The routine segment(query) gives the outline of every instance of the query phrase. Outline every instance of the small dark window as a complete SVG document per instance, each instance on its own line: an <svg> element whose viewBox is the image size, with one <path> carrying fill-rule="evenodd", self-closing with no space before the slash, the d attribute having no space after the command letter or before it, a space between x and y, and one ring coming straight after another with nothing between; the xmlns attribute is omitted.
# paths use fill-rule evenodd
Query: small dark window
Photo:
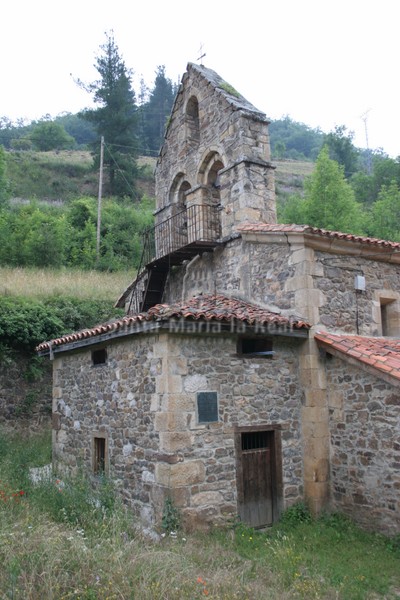
<svg viewBox="0 0 400 600"><path fill-rule="evenodd" d="M106 348L102 348L104 349L99 349L92 351L92 364L94 365L98 365L105 364L107 361L107 352Z"/></svg>
<svg viewBox="0 0 400 600"><path fill-rule="evenodd" d="M242 439L241 437L242 447L242 451L250 450L261 449L270 447L271 433L270 431L254 431L252 432L242 433Z"/></svg>
<svg viewBox="0 0 400 600"><path fill-rule="evenodd" d="M390 301L386 301L382 298L380 301L381 322L382 332L382 336L386 337L390 335L389 318L389 314L391 306L391 305Z"/></svg>
<svg viewBox="0 0 400 600"><path fill-rule="evenodd" d="M256 356L273 357L274 354L273 349L273 344L272 339L260 338L239 338L237 346L237 353L241 355Z"/></svg>
<svg viewBox="0 0 400 600"><path fill-rule="evenodd" d="M214 422L218 421L218 401L216 392L198 392L197 397L198 419L198 423L205 423Z"/></svg>
<svg viewBox="0 0 400 600"><path fill-rule="evenodd" d="M105 473L106 457L106 439L102 438L94 437L94 451L93 470L95 474L100 475Z"/></svg>

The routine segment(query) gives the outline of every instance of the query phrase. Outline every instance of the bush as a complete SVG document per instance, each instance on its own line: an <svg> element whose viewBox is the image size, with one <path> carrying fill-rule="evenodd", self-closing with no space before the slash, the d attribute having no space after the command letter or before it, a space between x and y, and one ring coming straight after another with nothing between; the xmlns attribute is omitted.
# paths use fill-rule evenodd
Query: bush
<svg viewBox="0 0 400 600"><path fill-rule="evenodd" d="M290 525L294 526L300 523L310 523L313 519L310 511L306 505L302 502L299 502L286 509L283 513L281 517L280 522L286 525Z"/></svg>
<svg viewBox="0 0 400 600"><path fill-rule="evenodd" d="M122 310L114 308L110 302L101 300L85 300L56 296L42 301L36 301L15 297L0 297L0 326L1 350L3 354L7 356L7 350L15 350L29 354L33 353L36 346L43 341L61 336L68 332L92 326L123 314ZM35 368L39 366L34 362L27 377L31 379L35 377Z"/></svg>

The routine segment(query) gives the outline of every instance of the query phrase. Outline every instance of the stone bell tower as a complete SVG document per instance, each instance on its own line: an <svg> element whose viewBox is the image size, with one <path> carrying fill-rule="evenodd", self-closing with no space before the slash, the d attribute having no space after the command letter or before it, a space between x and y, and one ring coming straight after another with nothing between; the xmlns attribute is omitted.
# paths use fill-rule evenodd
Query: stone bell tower
<svg viewBox="0 0 400 600"><path fill-rule="evenodd" d="M118 301L118 306L124 305L128 313L145 311L162 301L170 269L207 252L236 235L238 226L247 223L276 223L274 168L270 162L269 123L265 116L215 72L203 66L189 63L176 97L156 167L156 199L155 226L144 235L142 260L137 278Z"/></svg>
<svg viewBox="0 0 400 600"><path fill-rule="evenodd" d="M254 107L229 84L213 71L203 66L189 63L176 98L156 169L156 196L157 200L156 225L185 209L211 207L218 211L210 224L215 234L217 224L221 239L229 237L238 225L247 222L276 223L276 214L274 170L270 162L269 123L265 115Z"/></svg>

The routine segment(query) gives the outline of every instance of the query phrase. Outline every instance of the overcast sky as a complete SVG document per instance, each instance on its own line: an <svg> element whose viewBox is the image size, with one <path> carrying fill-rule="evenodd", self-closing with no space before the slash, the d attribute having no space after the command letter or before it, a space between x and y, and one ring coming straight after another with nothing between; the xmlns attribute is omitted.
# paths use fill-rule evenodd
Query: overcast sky
<svg viewBox="0 0 400 600"><path fill-rule="evenodd" d="M344 125L355 134L354 143L359 146L373 149L382 148L392 157L400 156L399 98L399 0L335 0L236 1L232 0L203 0L197 3L186 0L70 0L66 2L43 0L19 0L2 5L0 44L1 72L0 117L37 119L47 114L55 116L63 112L74 113L90 104L92 98L74 83L74 77L91 83L99 76L93 66L101 44L105 42L105 32L113 30L116 42L127 67L135 71L134 88L138 94L140 76L151 87L157 65L165 65L167 76L179 82L189 62L198 62L201 44L206 55L202 60L204 65L214 70L271 119L278 119L286 115L313 128L319 127L327 133L337 125Z"/></svg>

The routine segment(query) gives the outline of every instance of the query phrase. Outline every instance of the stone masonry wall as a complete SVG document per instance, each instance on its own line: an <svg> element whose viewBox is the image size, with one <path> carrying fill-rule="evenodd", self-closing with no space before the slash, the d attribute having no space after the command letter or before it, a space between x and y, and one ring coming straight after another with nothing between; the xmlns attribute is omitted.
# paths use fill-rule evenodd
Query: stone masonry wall
<svg viewBox="0 0 400 600"><path fill-rule="evenodd" d="M235 336L170 334L160 335L136 336L108 345L108 364L92 366L91 351L77 352L57 358L54 362L53 438L55 463L74 470L82 465L91 472L93 457L93 437L104 435L107 440L110 475L115 479L125 501L146 525L159 525L166 496L172 494L188 528L222 522L237 515L236 460L234 449L234 426L277 425L282 429L283 495L285 506L302 498L302 460L300 416L302 397L298 384L298 342L288 343L281 339L276 339L274 359L241 358L236 353ZM196 414L197 391L213 391L218 393L219 421L208 425L198 424Z"/></svg>
<svg viewBox="0 0 400 600"><path fill-rule="evenodd" d="M224 156L229 163L234 163L244 157L270 161L269 139L265 116L254 108L254 113L258 114L258 120L243 119L241 111L231 105L227 95L222 88L217 90L204 79L201 67L193 66L183 79L182 87L176 99L158 167L156 186L157 208L161 208L168 203L169 189L175 175L180 172L184 172L192 186L198 183L197 177L205 152L224 150ZM187 126L186 105L190 97L195 97L199 105L199 138L195 144L190 137Z"/></svg>
<svg viewBox="0 0 400 600"><path fill-rule="evenodd" d="M50 427L52 399L51 393L52 385L51 381L52 373L51 366L48 361L43 359L40 375L32 381L29 375L30 360L24 356L18 354L12 359L0 365L0 425L8 430L15 430L34 431L42 427Z"/></svg>
<svg viewBox="0 0 400 600"><path fill-rule="evenodd" d="M214 294L218 293L235 296L266 306L273 310L291 315L295 313L295 290L286 290L286 280L295 274L295 266L290 264L291 251L287 245L271 244L246 243L240 237L229 242L222 248L211 253L207 253L172 272L166 287L163 301L168 302L184 301L191 297L200 293Z"/></svg>
<svg viewBox="0 0 400 600"><path fill-rule="evenodd" d="M108 364L93 366L90 349L61 356L54 361L53 420L53 459L55 464L73 471L82 466L91 473L93 457L93 437L97 434L106 436L108 448L109 472L116 482L125 501L144 522L150 523L155 520L149 501L159 446L159 436L154 426L154 407L156 388L156 378L161 369L161 359L154 356L155 335L145 337L135 336L134 342L112 343L107 346Z"/></svg>
<svg viewBox="0 0 400 600"><path fill-rule="evenodd" d="M176 99L156 171L156 195L157 201L156 222L160 223L173 215L178 198L173 195L174 184L185 182L185 191L191 204L220 204L221 236L225 237L231 234L234 223L253 221L276 222L274 172L270 165L270 149L268 125L265 115L241 97L227 93L223 81L210 70L191 64L182 81L182 85ZM188 101L195 98L198 104L197 136L192 134L193 118L187 114ZM217 170L220 176L218 191L210 186L208 175L214 162L218 163Z"/></svg>
<svg viewBox="0 0 400 600"><path fill-rule="evenodd" d="M331 357L326 360L326 364L329 395L332 502L333 507L344 512L367 528L390 534L400 533L400 390L366 372L357 369L337 358Z"/></svg>
<svg viewBox="0 0 400 600"><path fill-rule="evenodd" d="M189 529L210 524L220 524L237 515L236 457L234 447L234 426L280 425L282 430L283 494L285 507L303 498L303 486L301 427L300 421L302 394L298 384L298 343L290 344L280 339L275 340L275 358L271 360L260 358L243 358L236 355L236 342L234 337L221 334L213 336L177 334L168 338L165 346L163 364L170 365L168 387L162 387L161 409L156 418L156 426L159 431L161 453L175 452L178 457L177 464L159 463L156 468L156 481L162 489L171 486L176 504L180 507L186 525ZM217 392L220 421L208 424L199 424L196 415L196 396L199 391ZM154 499L160 512L162 494Z"/></svg>
<svg viewBox="0 0 400 600"><path fill-rule="evenodd" d="M323 301L319 307L320 323L328 329L351 333L357 333L357 320L360 335L382 335L380 316L379 298L389 296L398 304L400 284L400 266L359 257L341 256L316 251L316 262L322 266L323 275L314 279L315 285L323 294ZM356 274L365 276L366 291L356 293L354 289L354 280ZM397 320L400 321L399 314L399 308L397 307Z"/></svg>
<svg viewBox="0 0 400 600"><path fill-rule="evenodd" d="M206 253L174 271L170 276L165 292L164 301L183 301L198 293L221 293L246 298L289 316L295 314L308 320L316 327L321 326L330 330L363 335L382 335L380 308L380 297L391 301L393 323L398 323L389 335L400 335L400 266L371 260L364 258L317 252L309 248L296 247L287 243L259 243L236 238L211 253ZM366 290L356 293L354 286L355 274L365 276Z"/></svg>

